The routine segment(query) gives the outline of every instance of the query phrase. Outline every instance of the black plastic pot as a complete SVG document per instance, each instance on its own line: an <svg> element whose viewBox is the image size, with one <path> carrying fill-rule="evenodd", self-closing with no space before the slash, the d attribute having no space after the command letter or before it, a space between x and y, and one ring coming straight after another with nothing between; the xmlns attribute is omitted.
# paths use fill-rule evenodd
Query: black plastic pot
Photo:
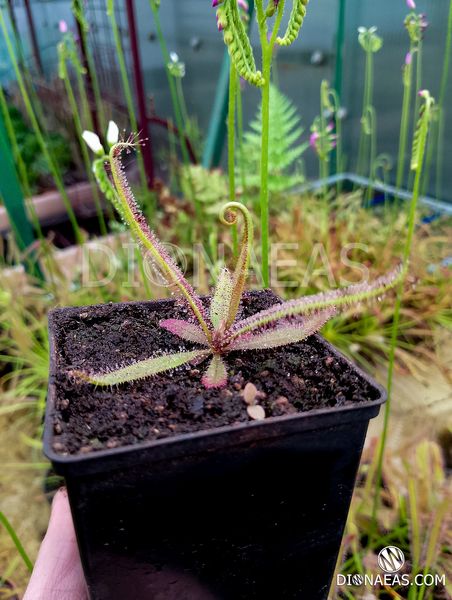
<svg viewBox="0 0 452 600"><path fill-rule="evenodd" d="M204 600L279 599L324 600L327 596L339 550L369 419L376 416L385 398L385 391L354 366L356 373L372 386L374 400L354 405L315 411L201 432L83 455L63 456L52 451L53 410L55 399L54 383L49 389L44 440L45 453L52 461L55 471L65 477L83 565L92 600ZM51 321L51 383L55 375L54 334ZM328 345L338 361L349 362Z"/></svg>

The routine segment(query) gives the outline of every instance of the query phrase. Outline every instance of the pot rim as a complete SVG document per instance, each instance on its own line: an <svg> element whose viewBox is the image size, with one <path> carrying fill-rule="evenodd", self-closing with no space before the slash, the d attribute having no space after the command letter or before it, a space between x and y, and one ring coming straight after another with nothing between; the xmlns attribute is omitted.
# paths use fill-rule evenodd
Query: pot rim
<svg viewBox="0 0 452 600"><path fill-rule="evenodd" d="M231 445L239 445L250 440L279 437L295 431L318 429L324 429L338 423L330 423L332 417L341 416L340 423L368 420L378 414L381 405L385 403L387 396L386 389L317 333L314 337L339 360L347 364L378 393L377 399L344 406L316 409L285 416L269 417L262 421L254 421L191 432L155 440L151 440L110 449L98 450L88 454L61 454L53 450L52 443L54 437L52 420L54 411L56 390L54 379L56 368L56 353L53 326L53 316L58 313L79 312L86 308L112 305L116 307L143 304L161 304L175 301L171 297L157 300L125 302L60 308L52 309L49 314L50 375L44 422L43 447L44 454L55 464L63 466L83 463L88 465L103 459L113 459L119 456L128 456L136 452L144 452L166 448L176 450L179 446L186 447L189 442L197 452L208 449L203 442L215 441L225 437L231 437ZM265 292L274 293L270 290L257 290L245 293L249 295ZM289 426L297 424L296 429Z"/></svg>

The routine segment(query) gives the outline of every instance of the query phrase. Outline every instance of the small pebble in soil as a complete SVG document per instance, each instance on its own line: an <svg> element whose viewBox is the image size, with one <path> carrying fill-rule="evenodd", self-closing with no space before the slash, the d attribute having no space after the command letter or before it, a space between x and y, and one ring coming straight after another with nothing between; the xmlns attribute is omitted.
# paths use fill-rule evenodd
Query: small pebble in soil
<svg viewBox="0 0 452 600"><path fill-rule="evenodd" d="M256 387L253 383L249 382L245 385L245 387L242 393L245 403L249 405L255 405L258 392L258 391Z"/></svg>
<svg viewBox="0 0 452 600"><path fill-rule="evenodd" d="M247 407L247 412L251 419L256 420L264 420L266 416L265 411L262 406L258 405L252 405Z"/></svg>

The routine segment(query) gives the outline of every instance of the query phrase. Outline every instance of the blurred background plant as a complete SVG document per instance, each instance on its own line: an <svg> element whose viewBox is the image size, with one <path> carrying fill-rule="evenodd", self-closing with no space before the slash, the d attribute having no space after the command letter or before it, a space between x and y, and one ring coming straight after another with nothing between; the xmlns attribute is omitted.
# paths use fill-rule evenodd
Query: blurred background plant
<svg viewBox="0 0 452 600"><path fill-rule="evenodd" d="M2 177L0 183L0 432L2 511L33 561L45 527L51 490L59 483L42 454L40 438L47 380L47 313L51 307L164 297L168 291L145 276L146 269L123 226L110 212L91 175L90 158L80 136L85 129L95 131L104 142L109 119L116 120L123 136L136 131L144 144L127 159L127 171L140 204L161 239L170 243L203 294L210 291L224 252L228 261L235 247L217 220L218 208L233 195L253 209L258 233L262 225L259 205L262 117L255 91L230 72L213 15L193 2L82 2L44 3L34 0L30 14L16 1L1 6L0 81ZM409 46L403 33L406 4L391 5L391 20L401 41L388 33L382 7L372 16L380 27L359 28L371 10L363 0L336 13L328 1L313 8L299 45L275 50L273 78L269 93L269 222L272 288L287 298L359 281L368 271L373 278L389 270L402 257L409 220L407 211L413 183L407 168L413 131L421 104L417 92L427 84L437 97L422 183L422 193L437 193L437 202L421 202L412 245L410 276L403 293L395 358L393 417L381 484L376 487L377 449L371 438L381 432L381 423L371 431L344 544L341 573L374 572L377 550L389 541L401 546L415 568L450 572L450 512L443 507L450 497L452 374L451 211L447 160L452 141L450 133L450 50L452 46L452 1L422 2L405 17ZM394 296L347 313L329 322L322 334L385 384L394 323ZM0 524L0 575L12 583L0 591L6 598L23 591L30 570L9 530ZM376 591L336 589L332 598L451 598L452 590ZM254 287L262 286L262 252L257 246L252 261ZM335 29L331 15L338 18L337 48L315 47ZM239 5L245 26L253 27L253 2ZM227 117L229 81L235 81L234 114ZM224 144L227 133L234 142L227 177ZM337 177L354 164L361 178ZM376 522L371 520L376 488L379 509ZM331 69L331 53L339 57ZM429 8L429 29L423 12ZM174 31L183 22L183 35Z"/></svg>

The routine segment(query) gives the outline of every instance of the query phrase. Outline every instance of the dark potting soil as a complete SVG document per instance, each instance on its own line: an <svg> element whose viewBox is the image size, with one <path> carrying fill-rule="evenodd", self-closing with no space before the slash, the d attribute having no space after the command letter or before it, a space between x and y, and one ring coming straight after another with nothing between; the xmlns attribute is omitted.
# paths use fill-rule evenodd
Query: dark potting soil
<svg viewBox="0 0 452 600"><path fill-rule="evenodd" d="M56 386L53 449L59 453L84 453L224 426L250 422L243 391L247 383L252 383L258 390L256 401L264 408L267 418L328 407L334 407L376 399L376 391L344 361L332 354L316 335L302 342L270 350L233 352L225 357L228 369L228 384L224 389L205 389L200 379L209 362L185 365L174 370L142 380L113 387L100 387L74 380L67 372L74 370L100 372L154 355L194 349L196 345L182 340L159 326L159 321L166 318L188 318L187 308L172 300L168 301L101 305L92 307L57 309L50 318L54 338L55 362L52 379ZM275 304L279 300L271 291L244 294L241 316L245 317Z"/></svg>

